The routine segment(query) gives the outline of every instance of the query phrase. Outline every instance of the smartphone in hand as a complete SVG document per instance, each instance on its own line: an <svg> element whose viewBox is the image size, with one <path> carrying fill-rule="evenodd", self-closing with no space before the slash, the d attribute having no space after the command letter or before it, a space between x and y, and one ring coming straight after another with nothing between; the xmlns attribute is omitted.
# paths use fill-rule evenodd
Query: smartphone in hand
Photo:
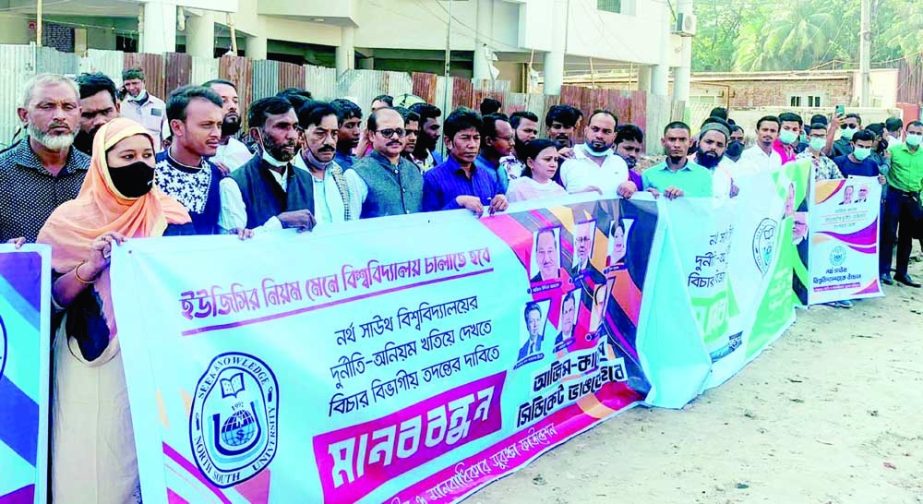
<svg viewBox="0 0 923 504"><path fill-rule="evenodd" d="M845 106L841 104L835 106L835 116L844 116L845 114Z"/></svg>

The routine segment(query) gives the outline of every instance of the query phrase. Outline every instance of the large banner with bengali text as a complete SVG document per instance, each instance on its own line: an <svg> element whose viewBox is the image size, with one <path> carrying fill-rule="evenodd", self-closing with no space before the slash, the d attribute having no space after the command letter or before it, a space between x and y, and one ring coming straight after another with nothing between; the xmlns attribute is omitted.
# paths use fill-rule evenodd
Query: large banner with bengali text
<svg viewBox="0 0 923 504"><path fill-rule="evenodd" d="M0 504L42 504L46 503L47 462L50 332L50 251L48 247L28 245L17 251L11 245L0 245Z"/></svg>
<svg viewBox="0 0 923 504"><path fill-rule="evenodd" d="M880 216L882 187L876 177L851 177L844 179L828 180L815 182L809 213L809 236L810 246L808 257L810 284L808 291L808 304L814 304L882 296L878 273Z"/></svg>
<svg viewBox="0 0 923 504"><path fill-rule="evenodd" d="M515 207L503 214L479 220L463 210L361 222L300 234L286 232L261 235L242 243L232 236L130 241L115 252L112 270L114 299L129 389L144 499L153 502L290 502L296 496L305 502L452 502L525 464L556 445L645 399L650 389L638 348L646 306L643 293L662 240L658 203L649 197L597 200L588 197L540 207Z"/></svg>

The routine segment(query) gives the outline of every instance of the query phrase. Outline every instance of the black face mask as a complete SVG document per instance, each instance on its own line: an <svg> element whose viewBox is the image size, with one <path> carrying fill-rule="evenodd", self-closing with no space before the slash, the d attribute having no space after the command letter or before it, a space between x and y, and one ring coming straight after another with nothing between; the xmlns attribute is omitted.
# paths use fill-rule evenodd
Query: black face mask
<svg viewBox="0 0 923 504"><path fill-rule="evenodd" d="M728 146L725 154L729 157L733 159L737 159L742 153L744 147L742 142L738 141L732 141Z"/></svg>
<svg viewBox="0 0 923 504"><path fill-rule="evenodd" d="M150 192L153 183L155 171L150 165L143 161L138 161L129 165L116 168L109 167L109 173L113 184L117 191L127 198L135 198L140 197Z"/></svg>

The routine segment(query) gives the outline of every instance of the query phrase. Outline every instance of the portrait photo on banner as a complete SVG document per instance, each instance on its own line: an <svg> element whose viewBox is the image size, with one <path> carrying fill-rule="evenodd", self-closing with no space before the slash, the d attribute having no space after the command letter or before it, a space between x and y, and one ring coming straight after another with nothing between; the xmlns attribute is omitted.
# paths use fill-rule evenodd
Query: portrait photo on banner
<svg viewBox="0 0 923 504"><path fill-rule="evenodd" d="M558 325L558 331L554 343L553 351L556 353L564 350L575 342L575 330L577 325L579 313L578 303L581 292L580 288L576 288L563 295L560 305L560 313Z"/></svg>
<svg viewBox="0 0 923 504"><path fill-rule="evenodd" d="M573 250L574 250L570 273L572 277L580 275L587 269L593 252L596 232L596 219L576 223L573 235Z"/></svg>
<svg viewBox="0 0 923 504"><path fill-rule="evenodd" d="M524 332L520 339L521 343L518 354L516 368L529 363L540 361L544 358L544 340L548 318L549 309L551 305L551 299L542 301L530 301L526 303L523 310Z"/></svg>
<svg viewBox="0 0 923 504"><path fill-rule="evenodd" d="M533 251L530 269L532 283L540 283L560 280L561 274L561 268L560 225L541 229L533 233Z"/></svg>

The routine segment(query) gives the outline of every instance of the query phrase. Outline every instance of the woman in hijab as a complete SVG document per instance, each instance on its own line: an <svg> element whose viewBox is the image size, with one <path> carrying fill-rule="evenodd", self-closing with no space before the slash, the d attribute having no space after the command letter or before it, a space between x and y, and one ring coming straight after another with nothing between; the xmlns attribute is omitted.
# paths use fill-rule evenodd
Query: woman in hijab
<svg viewBox="0 0 923 504"><path fill-rule="evenodd" d="M54 281L52 291L56 324L53 355L52 460L52 493L54 501L93 504L141 502L134 441L125 380L110 291L109 265L112 248L128 239L194 233L189 214L178 202L161 192L154 183L154 141L146 130L137 122L119 118L103 126L94 138L91 166L77 198L62 205L54 211L40 232L37 241L51 245Z"/></svg>

